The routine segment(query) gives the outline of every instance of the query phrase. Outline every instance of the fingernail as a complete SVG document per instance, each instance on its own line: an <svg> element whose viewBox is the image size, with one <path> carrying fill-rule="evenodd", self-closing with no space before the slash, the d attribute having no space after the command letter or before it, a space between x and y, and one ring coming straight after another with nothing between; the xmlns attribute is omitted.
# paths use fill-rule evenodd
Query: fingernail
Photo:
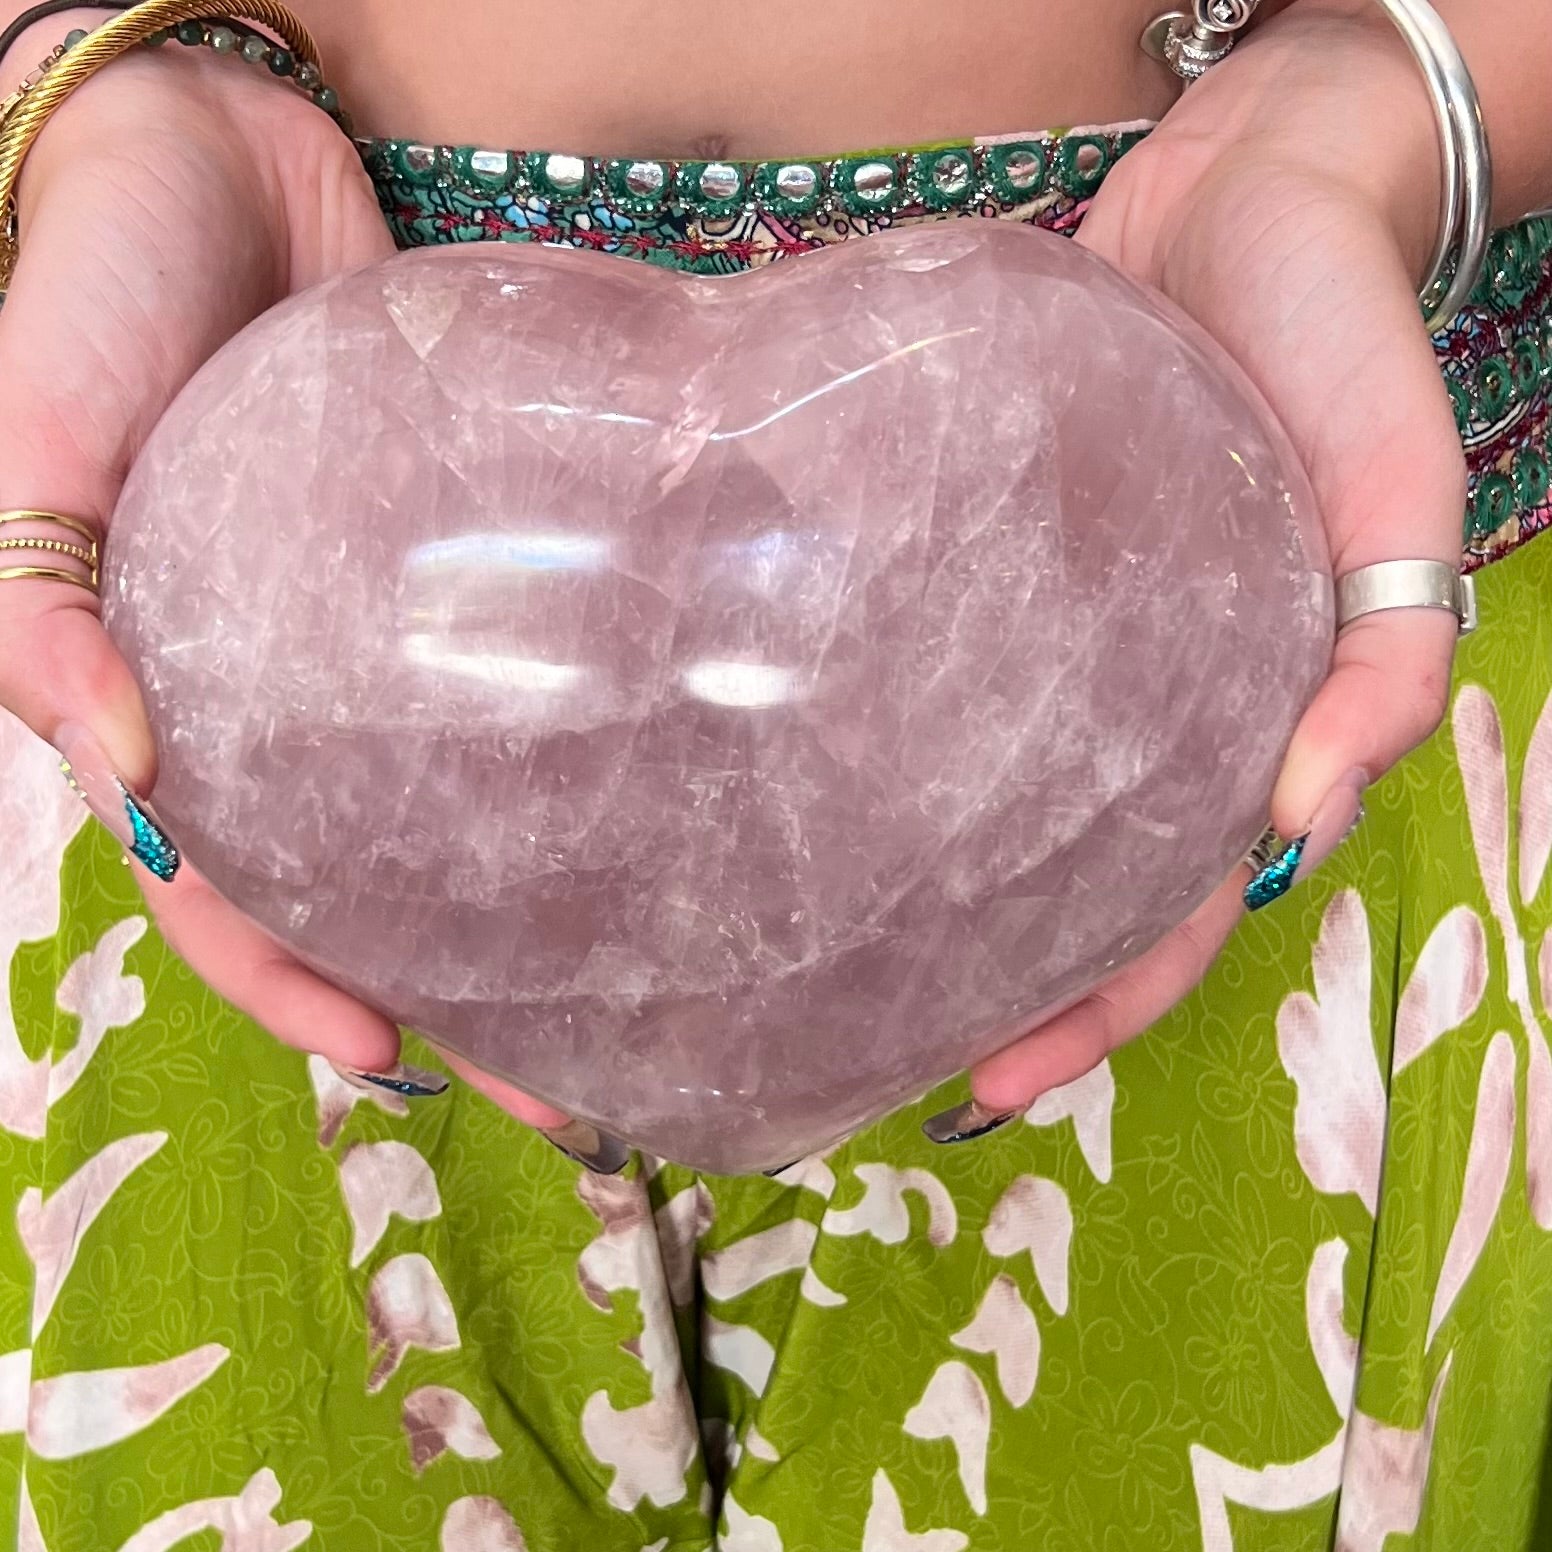
<svg viewBox="0 0 1552 1552"><path fill-rule="evenodd" d="M1021 1109L996 1113L973 1099L928 1119L922 1126L923 1133L933 1142L939 1144L951 1144L975 1140L998 1130L1022 1114Z"/></svg>
<svg viewBox="0 0 1552 1552"><path fill-rule="evenodd" d="M1307 834L1296 838L1284 846L1274 833L1260 841L1251 854L1251 866L1258 868L1244 891L1244 903L1250 912L1262 910L1284 896L1291 888L1301 865L1308 838Z"/></svg>
<svg viewBox="0 0 1552 1552"><path fill-rule="evenodd" d="M332 1064L343 1079L358 1086L367 1085L392 1092L406 1098L423 1098L442 1094L448 1089L450 1080L443 1075L402 1063L395 1063L391 1068L374 1072Z"/></svg>
<svg viewBox="0 0 1552 1552"><path fill-rule="evenodd" d="M1273 831L1268 831L1251 854L1250 865L1256 870L1243 895L1248 910L1258 912L1287 894L1297 879L1310 873L1327 860L1356 828L1363 815L1363 794L1369 779L1366 772L1355 767L1335 783L1303 833L1284 845Z"/></svg>
<svg viewBox="0 0 1552 1552"><path fill-rule="evenodd" d="M610 1176L620 1173L630 1160L631 1150L627 1145L583 1121L573 1120L560 1127L539 1130L541 1134L566 1156L595 1174Z"/></svg>
<svg viewBox="0 0 1552 1552"><path fill-rule="evenodd" d="M1353 832L1363 817L1363 795L1370 781L1366 771L1354 768L1337 782L1319 806L1308 827L1308 839L1302 863L1305 874L1317 868L1331 856Z"/></svg>
<svg viewBox="0 0 1552 1552"><path fill-rule="evenodd" d="M156 877L168 883L175 878L182 858L148 803L134 794L115 771L94 735L81 724L64 724L56 731L55 746L61 756L60 769L72 788L116 838Z"/></svg>

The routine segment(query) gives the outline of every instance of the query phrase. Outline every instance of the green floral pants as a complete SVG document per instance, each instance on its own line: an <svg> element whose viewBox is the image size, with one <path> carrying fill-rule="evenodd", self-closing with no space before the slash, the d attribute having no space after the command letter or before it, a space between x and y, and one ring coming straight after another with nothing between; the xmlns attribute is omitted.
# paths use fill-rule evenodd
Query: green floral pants
<svg viewBox="0 0 1552 1552"><path fill-rule="evenodd" d="M1244 928L1199 995L1100 1069L982 1143L938 1150L917 1129L943 1093L775 1179L709 1180L647 1160L619 1180L597 1180L464 1088L417 1105L357 1092L320 1063L269 1043L191 978L156 937L113 844L66 791L47 753L9 722L0 732L0 1544L36 1552L155 1552L171 1548L593 1552L1156 1552L1160 1549L1516 1549L1552 1545L1552 1507L1540 1504L1552 1340L1552 545L1534 541L1481 576L1484 629L1464 644L1447 726L1378 790L1367 823L1322 874Z"/></svg>

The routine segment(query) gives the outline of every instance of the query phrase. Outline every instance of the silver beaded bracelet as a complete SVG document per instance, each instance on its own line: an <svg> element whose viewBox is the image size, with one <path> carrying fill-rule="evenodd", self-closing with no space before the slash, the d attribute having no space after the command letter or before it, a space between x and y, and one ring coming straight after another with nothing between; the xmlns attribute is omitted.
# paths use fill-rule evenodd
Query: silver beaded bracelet
<svg viewBox="0 0 1552 1552"><path fill-rule="evenodd" d="M1492 171L1490 152L1479 98L1466 61L1450 30L1428 0L1376 0L1405 39L1424 75L1440 132L1442 187L1440 232L1428 278L1420 294L1430 331L1438 331L1464 308L1485 268L1491 231ZM1170 12L1155 19L1143 33L1142 48L1189 84L1203 76L1228 55L1253 18L1261 0L1191 0L1192 10Z"/></svg>

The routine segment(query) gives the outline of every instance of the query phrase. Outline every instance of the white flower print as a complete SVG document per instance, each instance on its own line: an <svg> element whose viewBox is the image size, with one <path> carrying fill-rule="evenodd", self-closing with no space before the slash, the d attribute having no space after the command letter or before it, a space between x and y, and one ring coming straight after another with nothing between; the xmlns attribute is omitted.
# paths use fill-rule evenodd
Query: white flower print
<svg viewBox="0 0 1552 1552"><path fill-rule="evenodd" d="M488 1460L502 1454L475 1405L459 1392L448 1387L435 1385L417 1388L405 1398L402 1411L402 1424L409 1442L412 1466L417 1474L445 1454L452 1454L466 1460Z"/></svg>
<svg viewBox="0 0 1552 1552"><path fill-rule="evenodd" d="M874 1476L871 1504L863 1534L861 1552L966 1552L970 1538L955 1529L935 1529L913 1534L906 1528L900 1500L886 1472L881 1469Z"/></svg>
<svg viewBox="0 0 1552 1552"><path fill-rule="evenodd" d="M973 1512L983 1517L987 1509L986 1471L991 1421L990 1401L981 1380L968 1366L956 1359L941 1363L929 1382L920 1402L907 1414L903 1425L905 1433L922 1440L947 1439L953 1444L957 1456L961 1481Z"/></svg>
<svg viewBox="0 0 1552 1552"><path fill-rule="evenodd" d="M1357 1342L1342 1326L1341 1261L1333 1245L1322 1247L1312 1265L1307 1295L1311 1345L1343 1423L1331 1443L1305 1461L1256 1470L1229 1462L1198 1445L1191 1449L1205 1552L1232 1552L1227 1502L1273 1511L1316 1502L1341 1487L1337 1543L1342 1552L1381 1552L1388 1536L1416 1533L1429 1473L1434 1432L1452 1361L1449 1353L1439 1365L1420 1427L1398 1428L1350 1409ZM1299 1094L1295 1125L1300 1162L1317 1190L1358 1195L1372 1214L1377 1206L1386 1104L1372 1033L1370 948L1366 913L1356 893L1343 892L1328 907L1313 957L1315 996L1295 991L1278 1016L1279 1051ZM1511 903L1509 777L1498 707L1486 690L1467 684L1456 697L1452 723L1473 843L1493 922L1504 944L1508 993L1527 1043L1526 1126L1528 1197L1537 1224L1552 1229L1552 1056L1530 997L1527 950ZM1516 1124L1514 1038L1500 1030L1484 1056L1459 1208L1439 1272L1427 1332L1430 1350L1485 1249L1509 1179ZM1397 1079L1479 1010L1490 977L1486 928L1477 911L1460 904L1435 924L1398 1002L1392 1070ZM1549 696L1533 734L1522 777L1517 882L1521 903L1528 905L1544 885L1552 848L1552 703ZM1551 933L1538 958L1544 1006L1552 1008Z"/></svg>
<svg viewBox="0 0 1552 1552"><path fill-rule="evenodd" d="M865 1186L864 1199L852 1208L827 1210L822 1225L822 1232L837 1236L869 1235L886 1245L902 1244L911 1232L910 1212L904 1196L909 1192L918 1194L926 1201L929 1214L927 1242L941 1249L951 1243L958 1233L957 1209L946 1187L937 1176L922 1168L898 1169L880 1162L855 1165L854 1174Z"/></svg>
<svg viewBox="0 0 1552 1552"><path fill-rule="evenodd" d="M1000 1389L1009 1403L1017 1408L1026 1405L1034 1394L1038 1375L1041 1343L1038 1324L1013 1278L1002 1272L991 1283L971 1324L951 1337L953 1344L967 1351L994 1355Z"/></svg>
<svg viewBox="0 0 1552 1552"><path fill-rule="evenodd" d="M994 1207L982 1235L987 1250L992 1256L1006 1260L1025 1252L1030 1256L1041 1291L1057 1316L1067 1313L1069 1294L1069 1255L1073 1229L1072 1211L1065 1191L1055 1182L1025 1174L1012 1181Z"/></svg>
<svg viewBox="0 0 1552 1552"><path fill-rule="evenodd" d="M279 1483L271 1469L260 1469L236 1497L211 1499L190 1503L160 1516L126 1541L119 1552L168 1552L204 1530L215 1530L221 1535L220 1552L291 1552L309 1539L313 1527L305 1519L281 1525L274 1517L282 1494Z"/></svg>

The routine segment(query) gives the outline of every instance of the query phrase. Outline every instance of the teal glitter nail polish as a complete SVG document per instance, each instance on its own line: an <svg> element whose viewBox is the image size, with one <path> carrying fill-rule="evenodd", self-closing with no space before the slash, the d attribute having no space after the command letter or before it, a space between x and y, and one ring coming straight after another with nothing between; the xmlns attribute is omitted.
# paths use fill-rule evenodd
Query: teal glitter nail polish
<svg viewBox="0 0 1552 1552"><path fill-rule="evenodd" d="M132 853L156 876L166 882L171 882L177 873L181 860L178 851L160 829L141 808L123 784L119 784L133 833Z"/></svg>
<svg viewBox="0 0 1552 1552"><path fill-rule="evenodd" d="M1279 856L1270 862L1251 880L1244 893L1244 902L1251 912L1260 910L1284 896L1294 883L1309 837L1305 835L1293 840Z"/></svg>

